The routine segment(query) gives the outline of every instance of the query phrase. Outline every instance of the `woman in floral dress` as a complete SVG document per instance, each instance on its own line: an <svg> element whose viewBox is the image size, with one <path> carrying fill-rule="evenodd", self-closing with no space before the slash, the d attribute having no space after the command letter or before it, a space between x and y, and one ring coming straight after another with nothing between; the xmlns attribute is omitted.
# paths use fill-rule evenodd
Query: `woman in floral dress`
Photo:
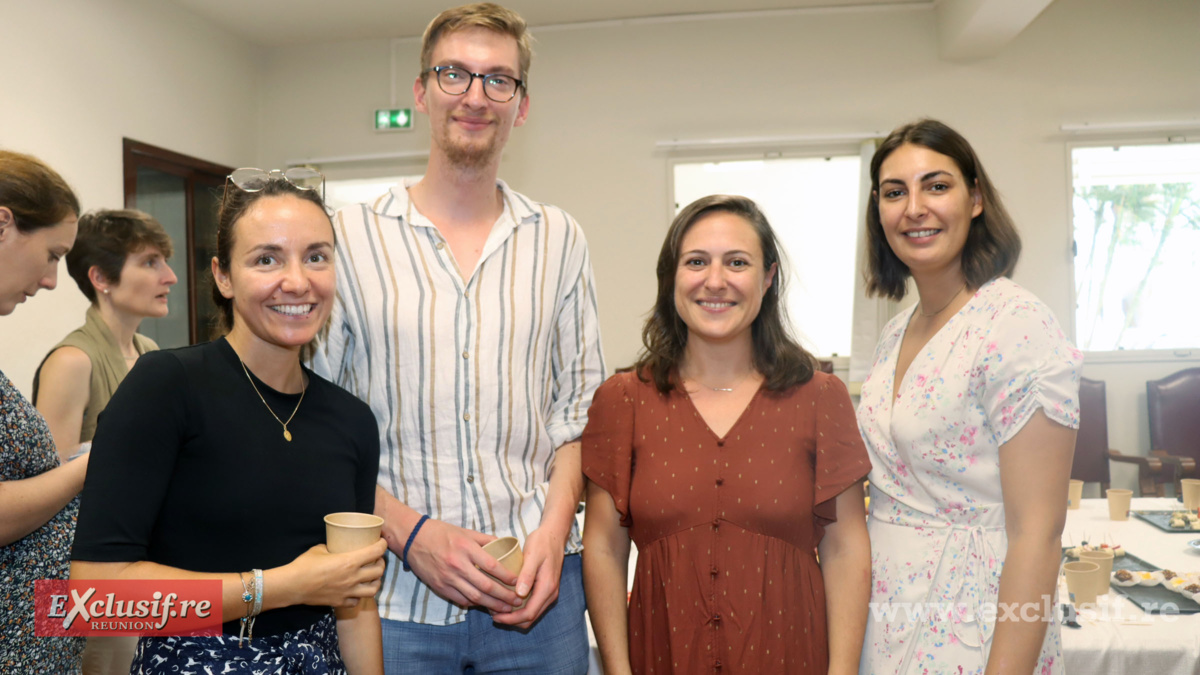
<svg viewBox="0 0 1200 675"><path fill-rule="evenodd" d="M33 604L35 579L65 579L81 489L88 464L87 455L62 465L46 422L29 401L0 373L0 630L0 673L47 674L57 675L79 671L82 638L40 638L35 635ZM57 173L35 158L18 153L0 150L0 316L7 316L38 290L55 288L59 261L74 244L80 204L71 189Z"/></svg>
<svg viewBox="0 0 1200 675"><path fill-rule="evenodd" d="M882 144L871 162L872 191L867 218L870 292L901 300L909 275L914 279L920 300L885 326L861 395L857 418L872 460L869 530L872 548L872 605L859 672L875 674L1063 673L1055 593L1077 419L1080 357L1045 304L1009 279L1020 252L1020 239L985 171L965 138L938 121L925 120L896 129Z"/></svg>

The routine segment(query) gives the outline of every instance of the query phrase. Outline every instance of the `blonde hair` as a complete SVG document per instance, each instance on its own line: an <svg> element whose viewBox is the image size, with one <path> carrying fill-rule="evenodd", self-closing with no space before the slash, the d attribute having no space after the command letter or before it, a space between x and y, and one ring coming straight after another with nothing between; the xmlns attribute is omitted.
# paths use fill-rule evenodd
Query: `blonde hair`
<svg viewBox="0 0 1200 675"><path fill-rule="evenodd" d="M494 3L485 2L466 5L446 10L433 19L424 31L420 60L421 76L425 77L431 65L432 53L441 37L462 29L477 27L513 37L517 42L519 53L519 79L526 83L527 91L528 74L532 58L532 36L528 32L525 20L514 11Z"/></svg>

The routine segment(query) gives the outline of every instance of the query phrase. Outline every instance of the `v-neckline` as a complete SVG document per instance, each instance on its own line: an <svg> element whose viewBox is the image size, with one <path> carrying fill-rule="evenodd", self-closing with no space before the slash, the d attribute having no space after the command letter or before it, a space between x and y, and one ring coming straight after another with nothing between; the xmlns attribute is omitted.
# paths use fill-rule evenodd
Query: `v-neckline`
<svg viewBox="0 0 1200 675"><path fill-rule="evenodd" d="M759 384L755 392L734 421L723 435L718 435L709 422L699 410L696 406L688 392L680 386L680 391L695 415L700 421L705 430L718 442L723 443L735 429L737 429L748 412L760 397L765 387L765 380Z"/></svg>
<svg viewBox="0 0 1200 675"><path fill-rule="evenodd" d="M892 366L892 378L890 382L889 401L889 409L894 409L896 402L904 391L907 382L919 357L926 352L931 344L941 336L948 326L956 320L967 309L973 305L980 291L993 281L989 281L976 289L966 303L947 320L918 350L914 355L903 376L897 381L897 375L900 353L903 348L903 342L919 304L913 304L908 318L904 323L897 341Z"/></svg>

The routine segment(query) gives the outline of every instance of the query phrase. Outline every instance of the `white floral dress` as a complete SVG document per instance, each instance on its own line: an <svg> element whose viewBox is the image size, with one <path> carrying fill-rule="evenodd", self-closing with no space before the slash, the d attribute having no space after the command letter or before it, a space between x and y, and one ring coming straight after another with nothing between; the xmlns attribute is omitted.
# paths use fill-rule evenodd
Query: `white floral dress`
<svg viewBox="0 0 1200 675"><path fill-rule="evenodd" d="M1079 419L1078 390L1082 355L1066 338L1051 312L1036 297L1006 278L987 282L959 312L933 336L912 361L892 401L895 366L904 334L915 307L900 314L884 328L870 374L863 384L857 418L872 461L869 530L872 548L872 602L859 672L873 674L967 675L984 671L995 624L999 580L1007 546L999 466L1000 447L1012 438L1040 408L1054 422L1077 429ZM1063 673L1057 608L1053 607L1036 674Z"/></svg>

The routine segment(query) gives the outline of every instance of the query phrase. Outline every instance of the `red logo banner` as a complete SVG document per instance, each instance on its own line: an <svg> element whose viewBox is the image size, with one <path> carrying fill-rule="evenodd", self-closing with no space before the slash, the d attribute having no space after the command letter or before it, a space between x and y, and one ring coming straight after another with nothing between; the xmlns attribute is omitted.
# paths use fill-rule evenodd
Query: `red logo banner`
<svg viewBox="0 0 1200 675"><path fill-rule="evenodd" d="M222 634L222 583L218 580L94 580L89 581L37 580L35 584L35 635L46 637L115 635L180 636L213 636Z"/></svg>

